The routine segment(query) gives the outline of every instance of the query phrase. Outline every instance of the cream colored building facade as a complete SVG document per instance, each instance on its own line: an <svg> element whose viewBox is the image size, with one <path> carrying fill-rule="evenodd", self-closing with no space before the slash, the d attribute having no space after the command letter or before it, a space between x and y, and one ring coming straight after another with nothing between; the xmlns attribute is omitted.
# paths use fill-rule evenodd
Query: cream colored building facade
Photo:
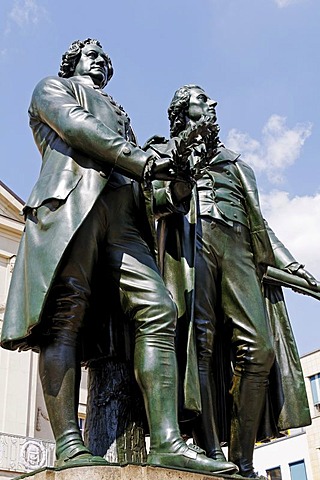
<svg viewBox="0 0 320 480"><path fill-rule="evenodd" d="M24 472L28 472L49 465L53 465L54 459L54 446L52 433L44 403L41 387L38 375L38 354L31 352L12 352L0 348L0 478L12 478ZM0 332L2 328L2 323L10 281L24 225L23 218L20 213L23 207L23 201L18 197L5 185L0 180ZM79 415L85 418L86 386L86 374L84 370L82 382Z"/></svg>
<svg viewBox="0 0 320 480"><path fill-rule="evenodd" d="M52 442L52 434L45 413L43 419L42 398L37 375L38 363L37 353L29 352L19 353L0 349L0 478L12 478L22 472L27 472L43 466L47 463L52 464L54 456L54 446ZM0 330L1 330L7 295L15 260L24 226L23 218L20 214L24 202L0 181ZM37 439L46 439L50 442L37 441Z"/></svg>
<svg viewBox="0 0 320 480"><path fill-rule="evenodd" d="M259 473L267 476L268 480L320 480L320 349L300 357L304 374L312 422L311 425L302 429L296 429L290 432L288 436L275 441L257 446L255 450L254 464ZM294 388L292 393L294 396Z"/></svg>
<svg viewBox="0 0 320 480"><path fill-rule="evenodd" d="M306 428L308 446L310 458L311 467L313 475L313 480L320 480L320 348L319 350L303 356L301 360L306 383L308 397L312 420L312 424Z"/></svg>
<svg viewBox="0 0 320 480"><path fill-rule="evenodd" d="M54 459L54 445L52 433L44 403L38 372L38 354L31 352L11 352L0 348L0 479L9 478L40 468L53 465ZM292 432L290 436L267 444L258 446L255 451L255 465L261 474L268 474L269 480L320 480L320 349L302 358L303 365L312 417L312 425L303 430ZM6 300L14 263L24 226L23 218L20 214L24 203L5 185L0 180L0 332L6 304ZM79 418L85 418L86 408L86 390L87 372L83 371L80 395ZM296 475L302 465L305 470L305 478L293 477L295 467Z"/></svg>

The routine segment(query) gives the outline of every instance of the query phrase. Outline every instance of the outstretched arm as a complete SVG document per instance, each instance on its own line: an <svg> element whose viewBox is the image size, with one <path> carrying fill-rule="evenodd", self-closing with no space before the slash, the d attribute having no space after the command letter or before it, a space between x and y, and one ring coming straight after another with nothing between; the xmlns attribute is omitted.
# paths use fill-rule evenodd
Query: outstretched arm
<svg viewBox="0 0 320 480"><path fill-rule="evenodd" d="M285 269L287 271L302 278L308 282L308 284L315 287L319 285L320 287L320 282L317 281L313 275L304 268L304 265L300 264L296 262L291 263L293 264L288 265Z"/></svg>
<svg viewBox="0 0 320 480"><path fill-rule="evenodd" d="M313 275L306 270L303 265L296 261L295 259L289 251L277 237L273 231L266 222L267 229L273 250L275 258L276 266L281 269L287 272L300 277L307 281L309 285L316 287L316 286L320 285Z"/></svg>
<svg viewBox="0 0 320 480"><path fill-rule="evenodd" d="M36 87L33 94L31 105L29 110L31 127L32 126L36 142L42 154L55 134L68 146L102 165L106 164L122 174L139 181L144 179L147 165L152 165L154 178L174 178L170 171L170 165L161 165L159 169L157 163L158 157L154 154L145 152L113 130L99 118L92 114L85 106L85 100L81 101L78 98L79 94L70 80L56 77L48 77L40 82Z"/></svg>

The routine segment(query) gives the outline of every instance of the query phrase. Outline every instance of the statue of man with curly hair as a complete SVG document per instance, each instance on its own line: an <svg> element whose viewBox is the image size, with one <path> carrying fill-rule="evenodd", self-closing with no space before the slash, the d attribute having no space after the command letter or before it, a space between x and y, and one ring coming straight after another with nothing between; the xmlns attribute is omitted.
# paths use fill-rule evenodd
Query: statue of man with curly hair
<svg viewBox="0 0 320 480"><path fill-rule="evenodd" d="M106 464L105 460L92 454L83 443L77 419L81 356L84 327L92 326L95 320L90 317L90 304L97 282L97 271L102 268L109 281L103 295L104 310L115 296L134 326L134 365L135 375L143 395L150 430L151 446L148 464L213 472L238 470L231 462L218 462L206 457L201 449L187 446L180 436L177 420L177 390L175 346L176 307L164 284L155 262L142 199L139 182L149 183L154 179L171 179L176 177L170 160L145 152L137 147L128 115L103 89L113 75L111 60L97 40L75 41L63 56L59 75L46 78L35 87L29 110L31 130L42 157L41 173L24 208L26 224L12 279L2 333L1 346L10 349L32 349L40 353L39 366L45 401L56 443L56 467L80 465Z"/></svg>

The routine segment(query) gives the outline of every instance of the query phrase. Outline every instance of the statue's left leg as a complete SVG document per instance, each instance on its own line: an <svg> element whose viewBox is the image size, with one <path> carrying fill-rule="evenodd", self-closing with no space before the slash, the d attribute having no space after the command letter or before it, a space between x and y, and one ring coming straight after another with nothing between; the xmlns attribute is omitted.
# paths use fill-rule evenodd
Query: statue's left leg
<svg viewBox="0 0 320 480"><path fill-rule="evenodd" d="M250 244L249 231L243 226L240 232L230 234L229 253L225 255L222 273L222 282L221 286L223 306L226 321L232 324L232 346L235 357L234 375L231 389L232 401L230 442L229 457L239 468L241 476L252 478L260 478L255 476L253 465L253 453L259 426L264 410L269 382L269 374L275 357L269 325L260 282L257 276Z"/></svg>
<svg viewBox="0 0 320 480"><path fill-rule="evenodd" d="M234 463L238 465L240 473L243 477L255 478L253 463L253 454L257 433L265 405L266 396L268 385L268 379L259 378L255 378L256 376L234 375L231 392L233 399L231 418L230 447L230 458Z"/></svg>
<svg viewBox="0 0 320 480"><path fill-rule="evenodd" d="M120 277L117 281L120 289L121 302L123 310L130 315L135 324L135 345L134 364L136 378L143 394L150 431L150 452L148 458L148 464L211 472L236 472L237 468L231 462L209 459L199 447L187 446L181 437L177 419L177 366L174 342L176 322L176 307L155 266L152 268L151 256L147 254L147 262L142 262L129 255L123 254L120 270Z"/></svg>

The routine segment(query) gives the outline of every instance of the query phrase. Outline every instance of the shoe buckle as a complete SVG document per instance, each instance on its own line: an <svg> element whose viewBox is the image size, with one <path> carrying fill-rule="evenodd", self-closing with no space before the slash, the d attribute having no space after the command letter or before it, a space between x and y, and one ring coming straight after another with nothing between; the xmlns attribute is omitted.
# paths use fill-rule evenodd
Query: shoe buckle
<svg viewBox="0 0 320 480"><path fill-rule="evenodd" d="M205 451L198 446L193 444L189 444L188 446L188 450L183 454L186 456L193 459L196 459L197 455L200 454L205 454Z"/></svg>

